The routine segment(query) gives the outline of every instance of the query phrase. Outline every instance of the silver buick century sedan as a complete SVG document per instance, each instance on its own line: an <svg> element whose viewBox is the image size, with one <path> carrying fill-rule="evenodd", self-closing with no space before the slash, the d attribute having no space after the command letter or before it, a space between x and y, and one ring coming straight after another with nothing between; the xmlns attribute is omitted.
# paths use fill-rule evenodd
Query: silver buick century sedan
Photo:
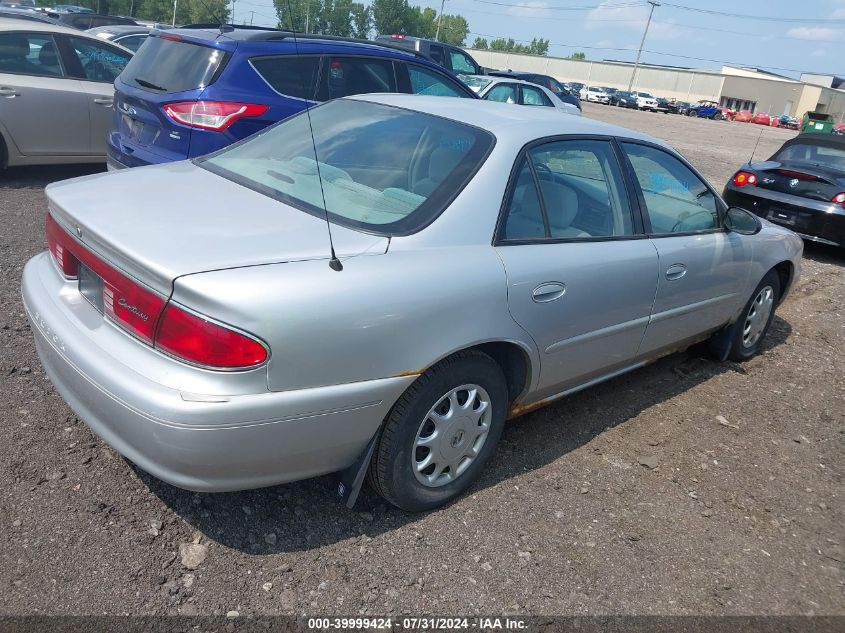
<svg viewBox="0 0 845 633"><path fill-rule="evenodd" d="M215 154L197 160L79 178L48 186L47 251L31 259L23 273L23 294L41 361L60 394L98 435L139 467L176 486L199 491L245 490L340 471L339 493L353 499L365 474L379 495L411 512L433 508L456 497L471 484L494 451L505 420L705 339L718 358L747 359L759 349L777 307L799 276L803 243L794 234L723 203L718 194L686 161L664 143L632 131L550 111L487 102L401 95L370 95L331 101L301 114Z"/></svg>

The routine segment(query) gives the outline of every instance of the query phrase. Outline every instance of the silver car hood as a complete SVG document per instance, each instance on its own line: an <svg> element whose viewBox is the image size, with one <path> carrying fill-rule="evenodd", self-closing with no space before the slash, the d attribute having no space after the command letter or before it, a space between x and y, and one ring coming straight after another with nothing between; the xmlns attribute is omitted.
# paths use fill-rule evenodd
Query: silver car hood
<svg viewBox="0 0 845 633"><path fill-rule="evenodd" d="M174 278L187 274L254 265L330 258L327 226L324 219L316 217L221 177L186 161L82 177L51 184L46 190L51 211L58 222L93 251L119 268L163 293L169 293ZM386 253L389 238L365 233L332 224L332 235L338 257Z"/></svg>

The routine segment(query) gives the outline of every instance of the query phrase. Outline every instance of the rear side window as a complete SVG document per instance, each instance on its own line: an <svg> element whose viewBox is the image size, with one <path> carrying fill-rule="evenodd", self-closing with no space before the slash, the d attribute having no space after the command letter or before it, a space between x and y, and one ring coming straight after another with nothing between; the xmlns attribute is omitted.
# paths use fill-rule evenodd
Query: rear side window
<svg viewBox="0 0 845 633"><path fill-rule="evenodd" d="M445 51L443 47L438 45L431 45L429 55L432 60L436 63L442 66L446 67Z"/></svg>
<svg viewBox="0 0 845 633"><path fill-rule="evenodd" d="M327 74L328 100L351 95L373 93L397 92L394 70L392 61L382 59L347 57L328 57Z"/></svg>
<svg viewBox="0 0 845 633"><path fill-rule="evenodd" d="M143 89L158 92L180 92L206 87L224 60L225 54L214 49L182 41L177 41L151 36L129 63L121 76L123 81Z"/></svg>
<svg viewBox="0 0 845 633"><path fill-rule="evenodd" d="M261 77L277 92L283 95L310 100L314 100L319 66L319 57L282 56L254 58L249 61Z"/></svg>
<svg viewBox="0 0 845 633"><path fill-rule="evenodd" d="M531 87L523 85L522 87L523 101L523 105L546 106L550 107L553 105L546 95L541 90Z"/></svg>
<svg viewBox="0 0 845 633"><path fill-rule="evenodd" d="M51 37L24 33L2 33L0 37L0 72L31 75L36 76L63 76L63 72L54 42Z"/></svg>
<svg viewBox="0 0 845 633"><path fill-rule="evenodd" d="M449 82L441 75L429 69L413 64L407 64L411 90L412 94L418 94L432 96L464 97L468 96L456 86Z"/></svg>

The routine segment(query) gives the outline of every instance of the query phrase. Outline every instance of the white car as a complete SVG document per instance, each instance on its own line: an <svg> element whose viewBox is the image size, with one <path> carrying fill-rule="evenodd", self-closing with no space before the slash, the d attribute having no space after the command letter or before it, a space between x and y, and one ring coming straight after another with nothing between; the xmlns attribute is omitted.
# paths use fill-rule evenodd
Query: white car
<svg viewBox="0 0 845 633"><path fill-rule="evenodd" d="M656 98L648 92L634 92L633 94L636 96L638 109L643 110L649 110L657 112L659 107Z"/></svg>
<svg viewBox="0 0 845 633"><path fill-rule="evenodd" d="M595 102L605 104L609 104L610 96L602 87L584 87L580 92L581 99L591 102Z"/></svg>
<svg viewBox="0 0 845 633"><path fill-rule="evenodd" d="M564 101L550 90L537 84L519 79L477 75L469 75L460 77L480 98L489 101L510 103L528 106L552 107L567 114L581 115L581 111L576 106Z"/></svg>

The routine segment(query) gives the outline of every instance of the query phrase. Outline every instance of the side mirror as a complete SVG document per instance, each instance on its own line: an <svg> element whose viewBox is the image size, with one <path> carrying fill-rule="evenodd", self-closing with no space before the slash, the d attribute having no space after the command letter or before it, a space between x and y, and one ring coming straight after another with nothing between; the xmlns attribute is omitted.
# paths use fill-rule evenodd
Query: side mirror
<svg viewBox="0 0 845 633"><path fill-rule="evenodd" d="M744 235L753 235L759 232L762 228L762 223L758 216L747 210L739 207L730 207L727 211L725 217L725 226L728 230Z"/></svg>

